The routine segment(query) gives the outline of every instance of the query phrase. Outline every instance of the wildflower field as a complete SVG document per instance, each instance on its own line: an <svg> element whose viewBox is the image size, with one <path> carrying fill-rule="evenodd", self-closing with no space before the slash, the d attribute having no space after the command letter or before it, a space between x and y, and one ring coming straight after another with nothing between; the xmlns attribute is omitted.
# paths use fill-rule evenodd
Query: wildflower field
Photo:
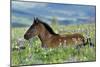
<svg viewBox="0 0 100 67"><path fill-rule="evenodd" d="M41 42L37 36L36 37L31 39L30 41L24 40L24 43L25 49L19 50L12 50L13 48L17 48L18 46L18 42L17 44L18 39L23 38L25 32L27 31L28 27L12 27L11 32L11 64L12 66L23 65L38 64L51 64L58 63L73 62L89 61L95 61L96 59L96 47L95 38L96 40L95 35L95 23L91 23L86 24L82 24L74 25L75 24L71 25L73 24L69 25L58 25L52 26L52 27L54 31L55 32L62 35L63 34L79 33L80 33L85 37L90 37L92 40L92 44L93 42L95 46L94 47L90 47L88 43L86 46L79 49L77 49L74 47L69 47L71 46L65 47L49 48L45 48L45 49L41 47Z"/></svg>

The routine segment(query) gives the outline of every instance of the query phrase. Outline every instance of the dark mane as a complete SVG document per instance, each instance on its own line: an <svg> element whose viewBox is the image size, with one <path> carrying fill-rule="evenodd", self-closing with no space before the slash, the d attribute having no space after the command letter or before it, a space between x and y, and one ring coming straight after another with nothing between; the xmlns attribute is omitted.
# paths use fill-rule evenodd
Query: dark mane
<svg viewBox="0 0 100 67"><path fill-rule="evenodd" d="M57 34L56 34L50 26L46 23L40 20L39 19L40 23L42 23L49 32L54 35L59 35Z"/></svg>

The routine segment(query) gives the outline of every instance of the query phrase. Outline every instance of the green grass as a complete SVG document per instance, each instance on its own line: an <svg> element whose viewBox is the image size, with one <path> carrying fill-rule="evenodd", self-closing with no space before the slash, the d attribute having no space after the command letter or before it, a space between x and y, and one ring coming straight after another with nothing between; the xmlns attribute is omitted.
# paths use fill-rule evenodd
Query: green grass
<svg viewBox="0 0 100 67"><path fill-rule="evenodd" d="M11 64L12 66L21 65L39 64L48 64L57 63L72 62L87 61L95 61L96 59L96 53L95 49L97 48L93 47L95 48L90 47L87 43L87 46L84 47L79 49L80 50L73 48L75 47L66 47L50 48L46 48L48 49L41 48L41 42L38 37L34 38L33 38L31 42L31 43L29 41L25 41L24 46L25 44L26 49L24 50L19 50L21 51L15 50L16 51L11 51ZM95 45L95 24L83 24L81 25L72 25L64 26L58 25L54 31L58 32L56 33L64 34L68 34L75 33L77 32L82 34L83 35L85 36L83 37L87 37L87 36L92 38L92 41ZM18 39L23 38L23 36L25 32L28 29L26 28L12 28L12 33L11 44L12 48L15 48L17 45L17 41ZM31 44L31 48L30 47Z"/></svg>

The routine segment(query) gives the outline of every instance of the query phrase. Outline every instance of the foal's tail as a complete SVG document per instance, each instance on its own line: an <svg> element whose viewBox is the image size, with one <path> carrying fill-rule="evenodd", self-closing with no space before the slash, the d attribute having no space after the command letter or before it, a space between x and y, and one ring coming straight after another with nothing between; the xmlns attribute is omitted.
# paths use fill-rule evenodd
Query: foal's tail
<svg viewBox="0 0 100 67"><path fill-rule="evenodd" d="M94 47L94 45L91 41L91 38L87 38L87 41L86 42L84 41L83 40L84 44L82 45L87 46L85 45L89 44L89 46Z"/></svg>

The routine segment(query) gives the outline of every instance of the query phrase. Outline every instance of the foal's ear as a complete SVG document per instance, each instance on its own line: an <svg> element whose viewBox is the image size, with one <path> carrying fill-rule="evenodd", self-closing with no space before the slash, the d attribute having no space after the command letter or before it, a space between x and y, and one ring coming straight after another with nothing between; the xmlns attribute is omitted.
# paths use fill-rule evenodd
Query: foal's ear
<svg viewBox="0 0 100 67"><path fill-rule="evenodd" d="M36 23L36 18L34 18L33 23L33 24Z"/></svg>
<svg viewBox="0 0 100 67"><path fill-rule="evenodd" d="M39 19L37 18L35 18L35 23L39 23Z"/></svg>
<svg viewBox="0 0 100 67"><path fill-rule="evenodd" d="M34 24L35 23L39 23L39 19L36 17L35 16L33 23Z"/></svg>

